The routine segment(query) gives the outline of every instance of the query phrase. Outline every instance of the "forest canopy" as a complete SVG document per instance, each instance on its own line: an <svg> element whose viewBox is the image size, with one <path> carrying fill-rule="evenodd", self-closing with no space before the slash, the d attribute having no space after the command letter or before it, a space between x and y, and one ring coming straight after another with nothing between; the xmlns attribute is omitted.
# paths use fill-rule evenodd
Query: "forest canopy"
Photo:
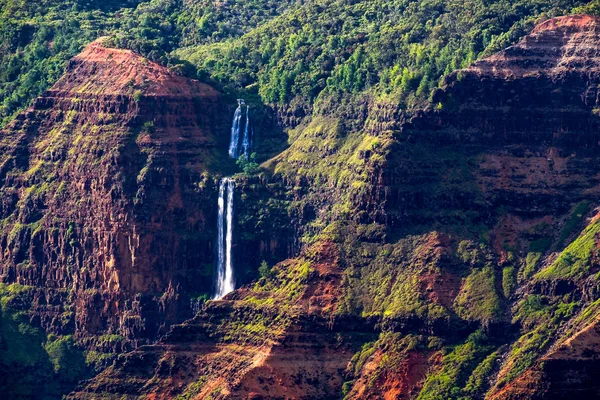
<svg viewBox="0 0 600 400"><path fill-rule="evenodd" d="M25 107L59 78L67 61L75 55L88 43L100 36L111 35L113 45L134 50L183 74L207 80L227 91L255 90L263 103L284 105L294 100L312 106L322 97L369 91L381 96L392 96L407 107L426 101L433 88L440 85L444 76L518 40L539 20L568 13L599 13L599 3L570 0L526 0L514 1L472 0L468 1L446 0L374 0L368 1L346 0L256 0L215 2L210 0L156 0L146 1L55 0L29 1L1 0L0 30L3 38L0 53L0 119L4 125L17 112Z"/></svg>

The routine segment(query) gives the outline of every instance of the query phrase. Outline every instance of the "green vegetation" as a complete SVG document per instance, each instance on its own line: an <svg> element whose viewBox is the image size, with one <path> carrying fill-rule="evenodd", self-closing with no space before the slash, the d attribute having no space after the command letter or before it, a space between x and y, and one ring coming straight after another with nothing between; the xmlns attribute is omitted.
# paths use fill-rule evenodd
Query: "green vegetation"
<svg viewBox="0 0 600 400"><path fill-rule="evenodd" d="M489 379L494 371L499 365L501 353L500 351L495 351L486 357L473 371L467 382L466 385L462 391L470 397L476 398L484 394L489 385Z"/></svg>
<svg viewBox="0 0 600 400"><path fill-rule="evenodd" d="M182 46L223 41L225 39L239 37L256 27L283 13L297 3L292 0L258 0L236 1L218 3L208 0L191 2L182 7L177 19L177 26L181 30Z"/></svg>
<svg viewBox="0 0 600 400"><path fill-rule="evenodd" d="M172 0L89 2L46 0L37 3L3 0L0 4L0 26L4 45L0 53L0 103L0 118L4 123L59 78L68 59L77 54L84 45L102 35L111 35L112 45L131 49L184 74L213 80L229 90L243 90L254 85L264 102L286 104L295 98L312 104L320 98L319 104L328 108L328 99L338 99L342 95L374 90L382 95L390 94L408 106L426 100L431 90L439 85L443 76L513 42L530 29L536 18L565 14L585 2L573 0L554 0L543 3L533 0L515 2L476 0L468 3L454 2L361 1L327 0L302 2L265 0L235 1L219 4L206 0L191 2Z"/></svg>
<svg viewBox="0 0 600 400"><path fill-rule="evenodd" d="M252 153L249 158L244 154L239 157L237 161L237 164L241 171L247 176L253 175L257 173L259 166L256 162L256 153Z"/></svg>
<svg viewBox="0 0 600 400"><path fill-rule="evenodd" d="M403 364L408 361L411 352L422 351L425 347L423 343L424 339L422 336L409 335L405 335L395 332L384 332L379 335L376 341L364 343L362 347L353 357L350 362L346 371L348 377L352 379L344 383L342 390L345 399L349 399L355 398L356 394L351 393L352 386L359 377L365 381L365 390L368 392L380 392L380 382L391 372L394 373L403 369ZM366 369L367 362L369 364Z"/></svg>
<svg viewBox="0 0 600 400"><path fill-rule="evenodd" d="M377 342L370 342L363 344L361 350L354 355L351 360L349 368L353 374L353 376L358 376L367 361L375 352L378 348L379 341Z"/></svg>
<svg viewBox="0 0 600 400"><path fill-rule="evenodd" d="M190 400L194 398L201 391L203 387L207 382L209 380L205 376L201 376L201 377L187 386L183 394L178 396L176 400Z"/></svg>
<svg viewBox="0 0 600 400"><path fill-rule="evenodd" d="M489 361L493 347L488 344L487 339L480 330L470 335L465 343L451 347L445 350L441 368L436 372L431 373L426 379L422 390L417 398L419 400L436 400L440 399L457 400L475 392L482 386L481 382L491 370L493 361Z"/></svg>
<svg viewBox="0 0 600 400"><path fill-rule="evenodd" d="M561 244L571 235L572 235L575 228L580 225L586 213L588 212L590 205L588 201L582 201L575 206L568 217L561 231L559 238L558 243Z"/></svg>
<svg viewBox="0 0 600 400"><path fill-rule="evenodd" d="M468 276L460 293L456 299L456 307L458 315L468 320L476 320L481 321L484 325L500 320L503 314L503 309L501 301L496 290L496 277L492 266L487 266L480 270L475 270Z"/></svg>
<svg viewBox="0 0 600 400"><path fill-rule="evenodd" d="M593 0L583 5L575 8L572 13L579 14L588 14L598 16L600 16L600 1L596 0Z"/></svg>
<svg viewBox="0 0 600 400"><path fill-rule="evenodd" d="M174 70L194 76L197 71L167 54L174 49L186 45L212 42L238 36L283 12L291 5L292 1L235 1L219 7L212 1L204 0L192 3L179 0L154 0L145 2L137 0L113 0L105 1L91 0L84 2L76 0L44 0L36 2L0 0L0 32L3 38L3 45L0 54L0 125L9 121L12 116L56 81L62 73L67 61L81 51L83 46L103 35L112 35L111 45L131 49L146 56L150 59L170 66Z"/></svg>
<svg viewBox="0 0 600 400"><path fill-rule="evenodd" d="M79 380L89 372L81 350L76 346L72 336L57 337L49 336L47 341L44 346L46 352L47 352L55 373L64 381L73 383Z"/></svg>
<svg viewBox="0 0 600 400"><path fill-rule="evenodd" d="M598 250L597 243L597 235L600 231L600 222L596 219L590 223L578 237L562 251L557 259L550 266L539 272L535 275L535 279L581 278L590 271L592 257L596 259Z"/></svg>
<svg viewBox="0 0 600 400"><path fill-rule="evenodd" d="M143 93L141 90L136 90L133 95L134 100L137 102L138 102L142 99Z"/></svg>
<svg viewBox="0 0 600 400"><path fill-rule="evenodd" d="M525 262L522 269L519 273L519 280L521 281L526 280L530 278L535 274L537 265L543 253L535 252L529 252L526 257Z"/></svg>
<svg viewBox="0 0 600 400"><path fill-rule="evenodd" d="M515 268L511 266L512 267L507 267L503 268L502 275L502 283L503 293L505 298L509 298L513 292L516 286L515 273Z"/></svg>
<svg viewBox="0 0 600 400"><path fill-rule="evenodd" d="M224 343L261 345L267 341L275 340L281 335L294 319L299 311L297 304L305 290L312 270L310 258L291 259L270 269L267 275L262 277L257 281L249 294L242 300L234 302L234 313L228 318L223 319L217 330L212 333Z"/></svg>
<svg viewBox="0 0 600 400"><path fill-rule="evenodd" d="M578 306L577 302L569 302L568 300L559 298L555 299L539 295L529 295L517 304L514 311L513 322L518 322L523 328L523 334L511 345L505 365L499 384L510 382L531 366L548 347L560 327L562 322L573 316Z"/></svg>
<svg viewBox="0 0 600 400"><path fill-rule="evenodd" d="M223 319L212 334L223 345L275 342L296 318L319 261L312 246L335 243L343 267L341 296L331 318L355 315L379 321L380 337L365 344L352 360L344 394L350 394L354 380L377 351L385 352L369 385L374 385L383 370L397 368L409 351L424 349L428 338L431 351L443 348L441 365L427 376L419 399L453 399L481 397L506 350L503 381L510 381L534 363L557 334L560 325L578 310L572 299L532 295L517 303L512 323L521 328L519 339L504 347L489 336L492 326L508 326L507 300L513 299L517 284L530 279L579 279L590 273L600 224L593 222L545 270L537 272L543 255L569 239L591 206L584 202L575 206L555 244L543 225L531 236L527 255L500 265L490 246L489 234L474 223L477 212L466 210L406 210L417 214L427 232L392 232L378 213L381 204L372 204L374 184L387 162L392 170L403 162L422 162L431 174L413 185L416 200L423 192L429 197L478 205L480 190L470 174L469 160L451 150L425 149L416 144L411 151L394 144L392 128L378 129L378 121L364 119L371 104L387 103L397 112L428 104L432 93L454 71L517 40L540 19L569 12L586 2L573 0L498 0L444 1L373 0L369 1L331 0L286 1L254 0L225 2L169 0L119 2L42 0L38 2L0 0L0 30L4 40L0 55L0 118L2 126L59 78L68 60L99 35L109 35L108 45L131 49L170 67L172 71L208 81L227 94L250 98L261 108L273 107L294 121L286 128L287 148L260 166L255 153L236 161L245 209L237 215L241 240L256 243L273 238L273 232L290 237L298 233L307 253L277 265L269 258L244 269L243 281L257 280L233 306L232 317ZM28 316L15 299L28 296L30 288L0 285L0 383L15 397L26 397L36 390L51 397L64 393L88 373L88 365L104 366L112 357L92 350L84 358L71 336L53 337L29 325ZM64 124L40 138L45 157L24 168L11 171L6 182L24 182L21 188L2 188L4 198L23 191L17 210L27 202L47 205L47 200L80 202L56 171L53 157L74 142L59 169L84 171L105 167L104 175L112 177L116 152L106 150L131 145L135 137L109 115L98 115L99 126L74 126L76 111L64 114ZM1 222L9 246L44 233L46 220L27 221L17 212ZM147 157L137 176L136 208L148 202L161 160L148 148L141 150ZM453 342L389 331L406 321L417 321L430 330L458 326ZM77 222L61 220L67 252L80 255ZM189 385L181 398L190 398L204 387L206 376ZM116 334L97 337L98 345L116 345L125 340ZM437 224L463 227L461 234L432 232ZM229 167L207 152L206 163L221 173ZM270 178L287 184L263 190L256 181ZM581 325L597 313L597 306L582 310ZM111 195L123 193L121 176L116 177ZM148 120L139 132L150 135L157 128ZM17 165L13 155L3 154L2 165ZM210 184L212 176L207 173L197 184L200 189ZM135 102L143 101L143 91L131 89ZM209 265L197 268L203 278L210 276ZM31 268L27 253L18 268ZM596 13L597 1L584 7ZM434 104L438 110L448 110L448 104ZM477 324L481 329L467 336Z"/></svg>
<svg viewBox="0 0 600 400"><path fill-rule="evenodd" d="M188 48L178 51L178 55L198 66L200 73L227 84L243 87L259 82L258 90L264 102L286 104L296 97L311 104L320 97L325 105L325 97L355 93L372 88L383 94L392 94L408 105L427 99L432 88L438 85L442 76L469 64L480 56L505 47L532 27L533 19L541 14L549 16L566 13L580 2L556 1L542 4L532 1L507 2L503 1L437 2L378 1L360 2L329 0L305 3L303 7L293 8L238 39Z"/></svg>
<svg viewBox="0 0 600 400"><path fill-rule="evenodd" d="M90 372L85 362L82 351L76 346L71 336L57 337L53 335L46 335L42 330L31 325L24 306L30 301L29 297L33 289L16 284L6 285L0 283L0 392L8 398L58 398L72 390L79 380L86 378Z"/></svg>
<svg viewBox="0 0 600 400"><path fill-rule="evenodd" d="M270 273L270 268L266 261L264 260L263 260L260 265L258 271L261 278L265 278L269 277Z"/></svg>
<svg viewBox="0 0 600 400"><path fill-rule="evenodd" d="M442 265L434 257L428 262L424 262L432 250L425 245L430 237L409 237L394 244L361 243L353 241L343 243L347 251L346 258L349 265L344 272L343 286L345 290L345 297L341 300L338 310L340 314L348 313L361 314L365 317L380 316L390 320L415 316L433 321L437 319L446 320L450 318L449 311L443 304L430 301L423 289L424 285L423 280L426 276L434 276L440 273ZM347 240L352 234L345 231L341 237Z"/></svg>
<svg viewBox="0 0 600 400"><path fill-rule="evenodd" d="M79 10L75 1L66 2L49 0L34 2L3 0L0 4L0 31L3 38L3 46L0 52L0 65L2 65L0 76L0 122L6 122L17 111L27 105L33 97L38 96L62 75L65 62L79 52L84 44L96 38L99 32L97 22L104 19L103 11Z"/></svg>
<svg viewBox="0 0 600 400"><path fill-rule="evenodd" d="M561 337L563 340L568 338L578 330L583 328L590 323L594 323L596 319L600 316L600 299L589 304L585 307L571 320L569 324L568 329L562 332Z"/></svg>
<svg viewBox="0 0 600 400"><path fill-rule="evenodd" d="M565 338L574 333L575 329L580 329L599 312L596 302L586 305L581 311L582 303L573 300L570 295L558 296L549 296L537 294L530 294L520 301L513 309L513 323L518 323L522 328L522 334L510 347L506 361L500 375L499 385L512 381L538 360L541 354L545 352L554 340ZM529 252L519 279L527 279L533 275L534 279L544 284L550 284L555 280L568 280L576 282L589 276L591 272L592 260L596 258L597 235L600 230L598 220L594 219L558 256L549 266L535 273L536 266L541 256L541 252ZM567 219L557 243L561 244L571 235L573 230L580 224L589 207L588 202L583 202L574 207ZM561 332L561 327L572 317L567 330Z"/></svg>
<svg viewBox="0 0 600 400"><path fill-rule="evenodd" d="M146 121L142 126L141 130L143 133L147 133L150 134L155 132L155 128L156 129L153 121Z"/></svg>

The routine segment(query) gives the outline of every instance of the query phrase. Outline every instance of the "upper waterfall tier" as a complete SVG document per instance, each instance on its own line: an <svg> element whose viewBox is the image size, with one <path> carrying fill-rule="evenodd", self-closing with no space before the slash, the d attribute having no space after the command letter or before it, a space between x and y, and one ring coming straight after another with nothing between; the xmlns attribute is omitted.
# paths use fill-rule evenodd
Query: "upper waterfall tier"
<svg viewBox="0 0 600 400"><path fill-rule="evenodd" d="M238 159L243 153L248 159L252 146L252 137L253 131L250 125L249 112L249 108L243 99L238 99L238 106L235 111L231 128L231 134L229 148L229 154L231 158ZM245 121L242 119L244 108L246 113Z"/></svg>

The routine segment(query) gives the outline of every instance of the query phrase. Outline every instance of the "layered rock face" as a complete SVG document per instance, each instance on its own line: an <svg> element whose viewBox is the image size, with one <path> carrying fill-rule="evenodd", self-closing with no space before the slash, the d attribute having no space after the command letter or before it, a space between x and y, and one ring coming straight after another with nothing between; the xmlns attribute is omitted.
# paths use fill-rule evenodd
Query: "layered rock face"
<svg viewBox="0 0 600 400"><path fill-rule="evenodd" d="M432 107L410 116L391 104L362 102L355 120L349 122L333 115L319 115L308 121L293 120L289 148L263 165L272 172L271 181L257 181L292 209L305 244L297 257L277 264L254 284L235 291L222 301L209 303L193 318L175 327L158 343L121 356L113 366L75 390L73 398L137 396L201 398L367 398L444 398L547 399L598 396L597 377L598 256L600 224L596 212L600 164L598 158L599 19L586 16L568 16L543 22L518 44L450 76L443 89L434 94ZM266 190L248 185L243 190L248 197Z"/></svg>
<svg viewBox="0 0 600 400"><path fill-rule="evenodd" d="M587 16L571 16L549 20L539 25L516 45L453 74L447 79L446 88L435 93L433 100L436 110L422 111L403 127L394 151L393 166L386 171L389 223L398 226L417 223L426 224L445 217L431 214L432 210L446 210L477 211L473 216L488 222L496 207L508 207L515 213L525 217L561 215L583 197L593 200L598 191L595 157L599 142L598 91L599 72L597 40L599 36L597 19Z"/></svg>
<svg viewBox="0 0 600 400"><path fill-rule="evenodd" d="M341 374L354 353L350 338L356 335L371 337L359 323L353 330L350 325L337 323L329 317L336 307L341 273L337 246L332 243L323 243L310 248L297 258L285 261L273 269L268 278L263 278L253 287L240 289L221 301L211 302L192 319L174 327L158 344L142 347L137 351L121 356L114 365L79 389L72 397L85 399L97 396L152 395L162 398L172 398L179 395L196 398L222 397L237 398L335 398L343 379Z"/></svg>
<svg viewBox="0 0 600 400"><path fill-rule="evenodd" d="M576 146L579 151L598 145L598 138L595 134L599 116L593 110L598 106L598 91L596 85L600 68L597 57L597 19L589 16L570 16L547 21L539 25L517 44L499 53L475 63L468 69L454 73L447 81L448 88L434 96L433 102L445 104L437 120L419 119L420 123L428 122L432 125L417 126L421 130L435 135L436 127L439 123L447 134L435 137L440 140L464 143L486 143ZM445 126L453 126L453 134L449 135Z"/></svg>
<svg viewBox="0 0 600 400"><path fill-rule="evenodd" d="M181 321L191 315L190 297L210 291L215 198L213 184L206 175L214 158L221 157L216 133L222 126L219 94L209 86L180 76L129 51L107 48L98 39L71 61L64 76L2 132L0 162L2 237L0 241L0 276L3 283L18 283L32 288L32 321L51 333L72 334L94 348L95 337L109 333L142 342L163 332L172 323Z"/></svg>
<svg viewBox="0 0 600 400"><path fill-rule="evenodd" d="M450 76L444 89L433 94L433 108L418 113L397 132L389 167L385 172L387 223L401 230L418 233L436 226L460 237L466 229L486 235L493 252L499 296L501 307L510 316L496 319L491 331L512 337L511 330L520 329L515 337L504 344L501 358L496 359L489 387L477 395L498 399L548 399L598 396L597 375L596 315L597 284L594 274L597 269L597 247L595 207L600 189L598 178L600 172L597 153L600 145L598 107L600 19L588 16L569 16L552 19L540 24L517 44ZM474 276L472 271L453 303L459 315L465 284ZM515 279L514 289L506 290L507 274ZM563 315L558 309L568 306L574 308ZM472 299L475 303L490 300L486 296ZM476 314L466 315L461 317L480 319Z"/></svg>

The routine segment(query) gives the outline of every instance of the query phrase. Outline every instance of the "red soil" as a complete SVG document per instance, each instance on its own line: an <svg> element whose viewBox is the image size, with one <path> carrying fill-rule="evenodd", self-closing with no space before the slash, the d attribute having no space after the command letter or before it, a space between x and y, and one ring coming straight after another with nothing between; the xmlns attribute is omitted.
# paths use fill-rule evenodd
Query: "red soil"
<svg viewBox="0 0 600 400"><path fill-rule="evenodd" d="M562 16L553 18L545 21L537 25L532 32L532 34L539 33L545 31L555 31L560 28L571 27L581 28L585 27L594 28L600 26L600 17L596 17L588 15L571 15L569 16Z"/></svg>
<svg viewBox="0 0 600 400"><path fill-rule="evenodd" d="M67 91L81 93L89 93L99 95L132 94L139 89L144 96L203 97L216 97L218 93L211 87L200 82L191 80L177 75L167 68L151 61L129 50L104 47L105 38L100 38L89 45L77 56L71 62L69 68L74 69L73 73L65 74L52 89L56 91Z"/></svg>

